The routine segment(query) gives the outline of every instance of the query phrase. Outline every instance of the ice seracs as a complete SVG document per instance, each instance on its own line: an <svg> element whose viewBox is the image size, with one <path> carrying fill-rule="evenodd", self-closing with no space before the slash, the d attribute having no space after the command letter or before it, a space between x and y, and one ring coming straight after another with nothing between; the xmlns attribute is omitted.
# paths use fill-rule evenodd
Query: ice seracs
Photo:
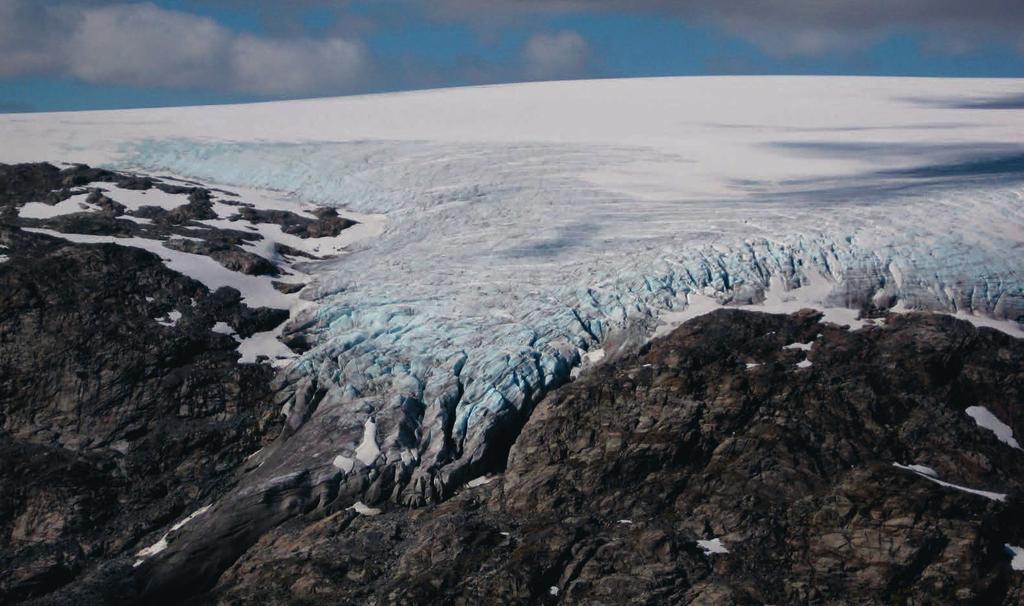
<svg viewBox="0 0 1024 606"><path fill-rule="evenodd" d="M540 397L569 378L588 352L630 347L724 303L772 313L822 308L826 320L860 329L870 324L857 313L865 305L967 313L1012 331L1024 310L1019 172L992 170L981 162L1014 153L1024 133L1024 115L958 106L955 99L1019 94L1019 81L874 78L671 78L531 84L226 107L147 110L143 113L65 114L60 130L38 116L0 119L0 140L18 142L0 150L0 159L24 160L61 157L201 178L217 184L287 192L299 200L389 219L374 237L351 243L344 257L295 266L311 278L301 297L310 305L292 318L312 347L294 359L280 359L289 383L322 395L342 421L332 432L309 429L310 439L337 439L336 448L354 449L368 413L380 429L371 465L401 464L422 495L485 474L505 431L518 427ZM247 301L269 303L281 294L247 287ZM318 462L295 455L293 465L313 467ZM291 307L299 297L286 296L273 302Z"/></svg>

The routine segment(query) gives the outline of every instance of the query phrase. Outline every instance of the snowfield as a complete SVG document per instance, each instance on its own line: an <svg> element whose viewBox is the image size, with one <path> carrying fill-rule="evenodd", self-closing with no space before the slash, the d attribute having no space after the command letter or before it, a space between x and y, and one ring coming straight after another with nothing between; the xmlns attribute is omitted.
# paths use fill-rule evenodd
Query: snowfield
<svg viewBox="0 0 1024 606"><path fill-rule="evenodd" d="M386 463L406 469L414 492L457 485L491 470L491 450L546 391L566 381L588 353L601 349L605 358L684 318L727 302L774 310L816 305L853 324L861 304L951 312L1021 334L1014 321L1024 315L1024 110L992 108L1024 89L1022 80L787 77L725 77L553 82L233 106L0 116L0 161L76 161L159 174L166 171L216 184L288 192L302 200L387 217L373 235L347 246L350 254L307 267L314 280L293 328L313 333L316 345L289 367L290 380L327 395L318 407L306 406L304 394L285 406L296 429L334 449L321 460L295 452L260 470L268 475L321 466L327 474ZM373 425L374 449L365 448L364 429Z"/></svg>

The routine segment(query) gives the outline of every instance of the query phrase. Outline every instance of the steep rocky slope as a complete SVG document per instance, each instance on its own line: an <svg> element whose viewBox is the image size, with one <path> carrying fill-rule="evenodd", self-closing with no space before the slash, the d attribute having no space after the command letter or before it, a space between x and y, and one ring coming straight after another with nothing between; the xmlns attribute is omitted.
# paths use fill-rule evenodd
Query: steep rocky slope
<svg viewBox="0 0 1024 606"><path fill-rule="evenodd" d="M981 406L1009 425L1017 437L1024 435L1024 342L941 315L892 315L859 332L824 324L811 312L787 316L723 310L693 320L636 354L596 368L540 402L512 448L506 471L486 484L468 487L442 505L412 511L382 504L386 513L326 505L275 527L250 548L197 603L402 604L544 603L729 604L788 603L839 604L1020 603L1024 596L1024 571L1014 569L1012 547L1024 545L1024 452L1003 441L964 411Z"/></svg>
<svg viewBox="0 0 1024 606"><path fill-rule="evenodd" d="M272 369L267 364L239 364L239 340L280 325L289 316L285 310L244 306L239 291L228 286L213 291L199 282L167 268L157 253L113 244L78 244L23 228L38 224L61 232L128 235L134 230L163 231L166 238L189 223L188 211L211 205L208 189L159 184L181 196L181 220L150 224L127 221L124 206L106 197L97 185L135 191L155 188L154 181L80 166L64 168L38 164L0 167L0 399L0 603L11 603L65 589L72 603L91 603L101 595L131 602L135 593L131 572L137 553L158 541L169 525L219 497L234 484L236 467L279 432L282 420L271 396ZM42 219L24 219L18 214L31 202L44 211L83 193L89 196L83 207ZM166 211L149 207L154 216Z"/></svg>
<svg viewBox="0 0 1024 606"><path fill-rule="evenodd" d="M210 330L216 321L228 320L246 333L284 321L275 310L254 311L239 304L237 291L224 289L211 293L198 283L166 269L153 253L111 245L76 245L45 236L0 228L10 261L0 265L0 511L0 593L8 598L45 592L71 581L97 561L121 557L148 545L146 536L224 491L231 471L279 428L278 415L268 396L273 370L261 365L238 365L235 339ZM155 321L174 310L183 310L177 323Z"/></svg>

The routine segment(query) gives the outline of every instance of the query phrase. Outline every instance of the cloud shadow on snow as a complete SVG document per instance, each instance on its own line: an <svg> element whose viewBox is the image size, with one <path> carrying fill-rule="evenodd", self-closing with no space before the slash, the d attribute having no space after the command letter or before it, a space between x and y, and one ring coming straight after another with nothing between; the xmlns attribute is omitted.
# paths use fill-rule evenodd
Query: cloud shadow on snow
<svg viewBox="0 0 1024 606"><path fill-rule="evenodd" d="M504 256L515 258L554 258L585 243L598 231L598 225L588 222L582 222L556 228L555 236L545 239L532 241L520 246L511 247L503 251Z"/></svg>
<svg viewBox="0 0 1024 606"><path fill-rule="evenodd" d="M808 142L781 142L770 144L782 151L808 157L831 158L847 160L862 158L867 162L878 162L879 158L888 159L899 168L868 171L853 175L787 181L780 184L781 188L745 182L741 185L755 195L817 204L840 203L871 203L893 195L917 193L928 189L961 187L980 182L998 185L1024 183L1024 146L1001 144L936 145L893 143Z"/></svg>
<svg viewBox="0 0 1024 606"><path fill-rule="evenodd" d="M986 98L969 97L961 98L911 98L906 100L917 104L947 109L1007 110L1024 109L1024 93L1013 94Z"/></svg>

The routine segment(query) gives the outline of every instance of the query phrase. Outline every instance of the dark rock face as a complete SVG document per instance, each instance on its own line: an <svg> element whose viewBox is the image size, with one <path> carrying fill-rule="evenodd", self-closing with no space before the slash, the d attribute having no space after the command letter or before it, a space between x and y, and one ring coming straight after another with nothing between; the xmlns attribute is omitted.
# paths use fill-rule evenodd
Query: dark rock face
<svg viewBox="0 0 1024 606"><path fill-rule="evenodd" d="M241 338L274 328L288 317L284 310L245 307L237 290L225 288L212 292L198 282L167 269L158 256L142 250L110 244L82 245L23 230L0 216L0 407L0 604L36 599L62 604L137 603L139 598L132 570L136 552L156 542L169 525L217 498L235 484L234 469L280 432L281 419L270 389L273 372L267 365L239 364L236 339L210 330L218 321L227 323ZM38 202L39 191L63 182L62 171L43 165L6 170L15 177L0 178L0 190ZM73 216L104 221L105 212ZM1 206L13 206L12 197L0 198Z"/></svg>
<svg viewBox="0 0 1024 606"><path fill-rule="evenodd" d="M75 193L80 193L82 186L95 182L109 182L128 189L148 189L140 185L147 183L145 179L79 164L62 169L46 163L8 165L0 164L0 208L8 206L17 206L33 200L52 204L65 200Z"/></svg>
<svg viewBox="0 0 1024 606"><path fill-rule="evenodd" d="M855 332L819 323L815 313L782 316L723 310L694 320L637 354L596 369L541 401L514 444L505 473L488 484L465 490L437 507L372 516L328 508L294 518L269 531L220 577L217 587L199 603L440 603L709 604L808 603L831 604L1022 603L1024 573L1011 570L1006 544L1024 543L1024 453L1003 443L964 413L966 406L984 406L1024 436L1021 387L1024 376L1024 342L945 317L891 315L884 326ZM895 467L893 463L930 465L944 482L1008 495L1002 502L940 485L919 474ZM706 554L697 541L718 538L729 553ZM783 348L794 342L814 344L810 351Z"/></svg>
<svg viewBox="0 0 1024 606"><path fill-rule="evenodd" d="M345 229L354 225L353 221L338 216L337 211L331 208L318 208L315 212L318 220L313 220L288 211L264 210L241 207L238 210L238 217L255 223L272 223L280 225L284 233L298 236L304 238L316 238L337 236Z"/></svg>
<svg viewBox="0 0 1024 606"><path fill-rule="evenodd" d="M20 165L0 165L0 199L10 205L18 205L31 201L51 200L54 204L62 199L58 196L49 197L49 194L65 185L60 169L48 164L24 164Z"/></svg>
<svg viewBox="0 0 1024 606"><path fill-rule="evenodd" d="M278 268L266 259L258 255L243 250L224 239L191 240L181 239L170 239L165 242L164 246L173 250L195 254L209 256L228 269L249 275L279 275Z"/></svg>
<svg viewBox="0 0 1024 606"><path fill-rule="evenodd" d="M209 330L216 320L228 321L242 334L263 330L284 320L281 310L252 310L240 305L237 291L223 289L213 294L194 281L167 270L154 254L113 245L82 246L39 235L3 230L0 234L10 260L0 266L0 521L0 595L10 600L45 594L76 579L88 588L95 563L111 560L129 580L133 553L155 541L151 534L217 496L233 481L232 470L279 431L279 416L268 391L273 371L262 365L238 365L235 339ZM172 327L153 320L179 309L183 317Z"/></svg>

